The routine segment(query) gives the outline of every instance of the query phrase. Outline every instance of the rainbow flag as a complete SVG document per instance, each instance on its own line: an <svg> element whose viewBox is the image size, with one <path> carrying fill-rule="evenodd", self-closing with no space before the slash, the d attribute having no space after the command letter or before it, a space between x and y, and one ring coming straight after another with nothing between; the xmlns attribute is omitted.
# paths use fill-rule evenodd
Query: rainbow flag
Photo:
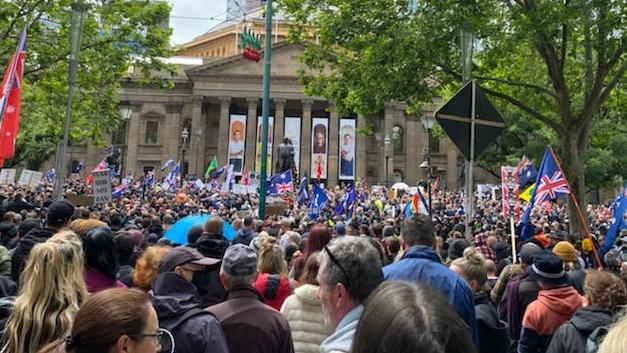
<svg viewBox="0 0 627 353"><path fill-rule="evenodd" d="M405 213L406 217L410 217L412 215L416 213L427 215L429 215L429 209L428 205L421 192L420 191L413 195L411 200L406 204L405 209Z"/></svg>

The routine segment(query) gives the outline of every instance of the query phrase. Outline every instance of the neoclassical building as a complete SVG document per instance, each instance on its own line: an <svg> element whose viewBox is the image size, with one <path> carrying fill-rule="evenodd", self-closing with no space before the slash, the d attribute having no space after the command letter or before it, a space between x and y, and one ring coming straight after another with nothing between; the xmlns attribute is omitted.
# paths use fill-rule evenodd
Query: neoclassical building
<svg viewBox="0 0 627 353"><path fill-rule="evenodd" d="M263 65L244 58L231 45L227 55L208 57L202 54L210 50L212 41L220 41L220 36L204 35L209 43L200 51L198 37L185 56L171 59L180 68L174 80L175 87L169 90L137 85L131 77L121 85L120 108L126 120L123 128L111 135L109 142L121 149L120 163L123 171L138 176L154 169L158 172L165 161L172 159L180 161L186 175L201 177L214 155L220 165L234 164L236 171L260 171L260 125ZM391 102L382 107L380 113L374 116L341 116L325 98L306 96L295 72L303 66L297 58L302 48L277 39L272 48L271 105L270 109L269 154L270 173L275 172L276 148L286 135L297 145L296 159L300 175L305 172L312 178L319 176L326 185L334 186L344 181L360 179L370 185L402 181L412 186L424 179L427 173L424 162L430 150L432 176L440 176L441 186L460 187L461 157L450 140L430 137L420 120L423 115L432 116L439 102L427 104L419 114L407 114L405 103ZM69 154L73 164L83 161L87 170L92 170L105 155L104 149L85 145L69 147ZM231 32L220 26L225 35Z"/></svg>

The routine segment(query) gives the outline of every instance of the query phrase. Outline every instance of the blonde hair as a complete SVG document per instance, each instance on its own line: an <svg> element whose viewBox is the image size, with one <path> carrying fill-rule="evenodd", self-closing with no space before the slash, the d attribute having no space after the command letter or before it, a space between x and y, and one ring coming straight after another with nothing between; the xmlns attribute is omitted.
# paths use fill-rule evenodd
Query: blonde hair
<svg viewBox="0 0 627 353"><path fill-rule="evenodd" d="M604 338L598 349L598 353L627 353L627 318L624 318L611 327L607 334Z"/></svg>
<svg viewBox="0 0 627 353"><path fill-rule="evenodd" d="M159 273L159 263L161 259L171 248L164 246L151 246L146 248L140 257L137 261L135 268L132 274L133 282L135 286L145 291L150 290L153 281Z"/></svg>
<svg viewBox="0 0 627 353"><path fill-rule="evenodd" d="M258 262L258 272L263 273L287 275L288 272L283 251L280 246L276 244L277 239L274 237L268 237L263 240L259 251Z"/></svg>
<svg viewBox="0 0 627 353"><path fill-rule="evenodd" d="M88 294L83 279L83 263L82 250L76 235L70 232L54 235L49 241L35 245L31 252L20 280L20 291L7 322L4 338L6 342L2 348L2 353L34 353L44 345L69 334L74 316L83 302L87 299Z"/></svg>
<svg viewBox="0 0 627 353"><path fill-rule="evenodd" d="M452 261L451 266L459 266L462 270L465 278L467 282L475 281L479 286L483 286L487 280L487 269L485 263L485 257L474 248L472 247L468 247L463 251L463 256Z"/></svg>

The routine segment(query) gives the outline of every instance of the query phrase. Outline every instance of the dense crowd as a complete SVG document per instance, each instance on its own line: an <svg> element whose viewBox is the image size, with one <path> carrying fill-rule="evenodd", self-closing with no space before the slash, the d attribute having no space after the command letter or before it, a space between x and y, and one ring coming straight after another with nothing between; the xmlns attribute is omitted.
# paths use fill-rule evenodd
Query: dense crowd
<svg viewBox="0 0 627 353"><path fill-rule="evenodd" d="M299 204L297 194L270 201L278 205L264 220L257 217L258 197L195 187L192 182L173 193L139 180L128 182L111 204L79 207L66 199L53 201L51 185L44 183L34 189L11 185L0 185L0 324L2 353L73 352L178 352L275 352L279 353L384 352L601 352L627 352L627 320L622 317L627 304L627 232L620 233L613 247L601 249L613 214L605 204L586 207L592 238L570 232L566 206L559 203L533 210L534 236L512 244L509 221L502 216L501 201L475 194L475 213L471 222L472 238L465 237L463 193L433 189L430 216L404 211L411 195L382 188L357 187L357 200L349 209L336 207L347 198L348 190L339 187L323 191L329 199L314 216L307 203ZM167 233L179 220L194 214L210 215L206 220L185 230L183 245L172 241ZM66 182L67 194L88 195L92 186L78 180ZM237 231L231 240L224 232L226 222ZM593 249L599 250L603 268L594 262Z"/></svg>

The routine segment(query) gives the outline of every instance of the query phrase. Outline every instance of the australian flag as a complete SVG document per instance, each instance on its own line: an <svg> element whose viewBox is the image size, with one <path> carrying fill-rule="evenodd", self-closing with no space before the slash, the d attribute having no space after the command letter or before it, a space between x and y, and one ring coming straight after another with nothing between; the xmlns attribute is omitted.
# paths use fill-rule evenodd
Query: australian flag
<svg viewBox="0 0 627 353"><path fill-rule="evenodd" d="M278 194L288 192L293 190L293 180L291 170L287 170L286 172L280 173L272 176L269 181L268 188L268 192L271 194Z"/></svg>
<svg viewBox="0 0 627 353"><path fill-rule="evenodd" d="M308 202L309 200L308 179L306 173L301 179L298 194L298 203L300 204L304 204Z"/></svg>
<svg viewBox="0 0 627 353"><path fill-rule="evenodd" d="M555 199L560 196L571 193L568 182L560 167L558 162L555 158L551 148L547 146L541 165L540 170L537 176L534 190L531 196L531 200L522 218L522 222L523 226L521 234L521 240L524 240L531 235L531 222L530 218L532 210L535 206Z"/></svg>
<svg viewBox="0 0 627 353"><path fill-rule="evenodd" d="M318 184L314 184L312 191L312 195L309 206L308 215L310 219L318 218L320 214L320 210L328 200L328 198L325 193L323 189Z"/></svg>
<svg viewBox="0 0 627 353"><path fill-rule="evenodd" d="M613 211L613 216L610 222L610 226L605 236L604 250L610 250L614 245L617 234L623 229L627 229L627 221L625 218L625 214L627 211L627 184L622 191L617 197L611 205L609 210Z"/></svg>
<svg viewBox="0 0 627 353"><path fill-rule="evenodd" d="M516 169L518 174L519 188L521 190L523 189L531 183L537 178L538 172L534 165L533 165L525 155L524 155Z"/></svg>
<svg viewBox="0 0 627 353"><path fill-rule="evenodd" d="M336 205L336 214L341 214L345 213L351 216L352 212L352 208L357 198L355 186L356 185L352 184L351 185L348 192L343 199L343 200Z"/></svg>

